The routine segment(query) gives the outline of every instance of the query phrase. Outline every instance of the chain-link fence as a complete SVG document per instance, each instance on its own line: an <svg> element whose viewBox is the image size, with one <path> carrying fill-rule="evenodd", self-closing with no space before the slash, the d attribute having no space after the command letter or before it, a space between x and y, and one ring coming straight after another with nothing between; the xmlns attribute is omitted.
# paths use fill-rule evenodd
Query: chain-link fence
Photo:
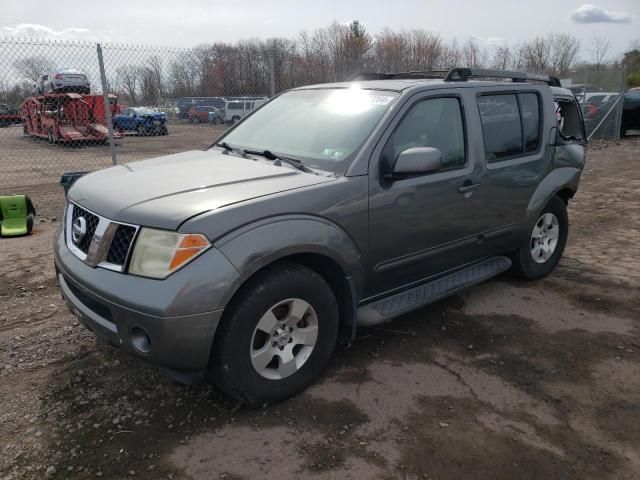
<svg viewBox="0 0 640 480"><path fill-rule="evenodd" d="M0 194L32 190L37 186L56 184L63 172L95 170L119 163L207 147L230 125L247 115L278 91L299 85L348 79L354 72L392 69L380 47L374 50L354 43L356 54L334 51L323 43L302 36L298 48L286 40L248 41L235 45L221 44L185 49L145 46L0 38ZM571 88L582 103L589 138L618 138L621 128L624 70L603 67L598 69L581 68L562 81Z"/></svg>
<svg viewBox="0 0 640 480"><path fill-rule="evenodd" d="M274 72L274 57L263 53L255 58L215 57L212 49L178 49L124 45L32 40L0 39L0 173L0 194L33 189L37 185L55 185L63 172L96 170L120 163L206 147L229 126L262 104L274 93L278 79Z"/></svg>
<svg viewBox="0 0 640 480"><path fill-rule="evenodd" d="M583 113L588 139L615 139L620 138L626 87L625 83L626 73L624 68L603 66L599 67L587 67L574 71L570 77L562 80L562 83L573 91L582 106Z"/></svg>

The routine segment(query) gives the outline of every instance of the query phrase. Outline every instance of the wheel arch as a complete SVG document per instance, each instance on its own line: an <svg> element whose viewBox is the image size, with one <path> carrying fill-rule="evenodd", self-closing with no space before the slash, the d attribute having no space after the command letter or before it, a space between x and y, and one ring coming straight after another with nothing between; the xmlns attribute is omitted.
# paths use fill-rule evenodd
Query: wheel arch
<svg viewBox="0 0 640 480"><path fill-rule="evenodd" d="M288 216L264 220L254 225L243 228L217 241L215 245L239 272L238 279L228 288L223 303L226 309L242 291L242 287L256 275L265 270L287 262L303 265L315 271L326 280L335 295L339 306L341 331L340 336L341 340L352 338L355 328L355 312L361 289L361 255L355 243L343 229L328 220L305 215Z"/></svg>
<svg viewBox="0 0 640 480"><path fill-rule="evenodd" d="M552 170L539 184L531 197L527 207L526 213L520 226L518 233L520 235L525 235L529 226L536 220L538 215L554 196L560 197L567 206L568 200L574 196L577 190L581 173L581 169L570 167L563 167Z"/></svg>

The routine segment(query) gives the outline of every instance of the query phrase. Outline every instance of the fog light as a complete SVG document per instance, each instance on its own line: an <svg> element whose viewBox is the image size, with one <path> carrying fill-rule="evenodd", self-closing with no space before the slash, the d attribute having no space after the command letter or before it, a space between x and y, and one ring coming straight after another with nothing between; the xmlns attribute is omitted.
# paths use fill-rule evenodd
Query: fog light
<svg viewBox="0 0 640 480"><path fill-rule="evenodd" d="M151 342L149 336L143 328L137 327L132 327L130 335L132 344L135 349L142 354L146 354L150 353L151 349Z"/></svg>

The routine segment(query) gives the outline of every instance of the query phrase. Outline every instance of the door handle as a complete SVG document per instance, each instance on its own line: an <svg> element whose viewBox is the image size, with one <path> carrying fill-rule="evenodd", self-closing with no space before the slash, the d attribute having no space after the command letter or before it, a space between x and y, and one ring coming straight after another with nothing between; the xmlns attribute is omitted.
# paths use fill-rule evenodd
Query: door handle
<svg viewBox="0 0 640 480"><path fill-rule="evenodd" d="M479 183L475 183L475 184L470 181L465 181L463 185L459 187L458 188L458 192L463 193L471 192L472 191L480 185Z"/></svg>

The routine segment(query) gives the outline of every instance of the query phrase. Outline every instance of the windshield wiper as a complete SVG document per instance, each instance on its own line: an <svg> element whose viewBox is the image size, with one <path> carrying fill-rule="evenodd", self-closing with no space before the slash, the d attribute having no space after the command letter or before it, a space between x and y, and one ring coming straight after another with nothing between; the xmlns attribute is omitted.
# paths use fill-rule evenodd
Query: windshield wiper
<svg viewBox="0 0 640 480"><path fill-rule="evenodd" d="M226 142L216 143L215 145L224 149L229 152L232 152L243 157L244 158L252 158L248 156L246 151L239 148L233 147Z"/></svg>
<svg viewBox="0 0 640 480"><path fill-rule="evenodd" d="M299 160L280 155L275 154L269 150L258 151L246 150L245 153L253 155L257 155L262 156L269 160L278 161L282 161L288 164L301 171L308 173L317 174L316 172L311 169L307 167Z"/></svg>

